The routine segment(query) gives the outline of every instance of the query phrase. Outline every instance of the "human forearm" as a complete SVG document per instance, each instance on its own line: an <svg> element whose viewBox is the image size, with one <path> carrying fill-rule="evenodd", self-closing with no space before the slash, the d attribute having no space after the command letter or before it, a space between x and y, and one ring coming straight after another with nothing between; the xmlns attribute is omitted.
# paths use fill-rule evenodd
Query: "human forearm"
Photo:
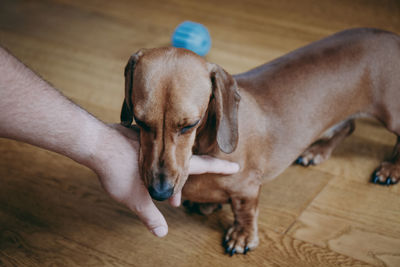
<svg viewBox="0 0 400 267"><path fill-rule="evenodd" d="M100 128L105 127L104 125L91 115L70 101L46 82L34 73L6 51L0 47L0 137L4 137L22 141L63 154L81 163L85 162L91 155L95 146Z"/></svg>

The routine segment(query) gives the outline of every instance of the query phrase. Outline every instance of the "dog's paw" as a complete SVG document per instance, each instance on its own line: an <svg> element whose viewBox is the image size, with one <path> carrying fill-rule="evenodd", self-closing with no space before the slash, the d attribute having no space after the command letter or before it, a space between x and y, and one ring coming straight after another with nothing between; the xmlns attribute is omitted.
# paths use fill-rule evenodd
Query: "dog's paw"
<svg viewBox="0 0 400 267"><path fill-rule="evenodd" d="M398 183L400 179L400 165L391 163L389 162L383 162L379 168L373 173L371 182L375 184L386 185L392 185Z"/></svg>
<svg viewBox="0 0 400 267"><path fill-rule="evenodd" d="M239 225L240 224L236 224L227 230L224 240L223 244L226 253L232 256L237 253L244 254L253 249L256 248L259 242L257 230L252 229L254 228L248 227L246 228Z"/></svg>
<svg viewBox="0 0 400 267"><path fill-rule="evenodd" d="M221 209L222 207L222 205L221 204L213 203L200 203L194 202L187 200L186 199L183 203L183 205L188 211L188 212L201 214L204 215L209 215L216 211Z"/></svg>
<svg viewBox="0 0 400 267"><path fill-rule="evenodd" d="M320 142L312 145L303 153L296 159L295 164L301 165L304 166L317 165L328 159L331 155L332 149L328 144L324 142Z"/></svg>

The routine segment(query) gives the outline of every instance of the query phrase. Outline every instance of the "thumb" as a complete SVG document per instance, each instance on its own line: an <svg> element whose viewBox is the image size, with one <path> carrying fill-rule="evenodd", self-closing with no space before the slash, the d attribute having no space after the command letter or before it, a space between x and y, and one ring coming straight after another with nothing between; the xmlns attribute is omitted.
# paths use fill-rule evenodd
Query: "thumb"
<svg viewBox="0 0 400 267"><path fill-rule="evenodd" d="M194 174L194 175L198 174L209 173L232 174L239 172L240 166L236 163L227 161L215 158L208 156L204 156L193 155L191 159L190 158L189 174Z"/></svg>
<svg viewBox="0 0 400 267"><path fill-rule="evenodd" d="M139 218L154 235L158 237L164 237L168 232L168 226L165 219L161 213L157 208L153 202L148 192L142 184L135 193L136 194L131 194L131 198L127 200L126 205L135 213L136 213Z"/></svg>

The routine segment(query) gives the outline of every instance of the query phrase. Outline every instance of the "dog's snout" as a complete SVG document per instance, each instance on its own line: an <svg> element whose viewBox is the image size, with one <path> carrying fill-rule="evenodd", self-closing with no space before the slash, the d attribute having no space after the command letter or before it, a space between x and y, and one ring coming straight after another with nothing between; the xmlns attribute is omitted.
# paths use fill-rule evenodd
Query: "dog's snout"
<svg viewBox="0 0 400 267"><path fill-rule="evenodd" d="M159 179L158 181L149 186L148 190L152 198L159 201L163 201L171 197L174 191L174 186L169 183L163 179Z"/></svg>

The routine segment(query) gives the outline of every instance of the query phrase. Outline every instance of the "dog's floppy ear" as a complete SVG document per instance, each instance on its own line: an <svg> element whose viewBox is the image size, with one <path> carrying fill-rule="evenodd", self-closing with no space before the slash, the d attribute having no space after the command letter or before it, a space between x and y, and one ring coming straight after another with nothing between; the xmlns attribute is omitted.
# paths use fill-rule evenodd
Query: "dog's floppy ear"
<svg viewBox="0 0 400 267"><path fill-rule="evenodd" d="M231 75L227 73L224 69L217 65L212 63L207 63L211 78L215 110L217 131L216 136L217 143L220 149L225 153L230 153L235 150L238 142L238 108L240 99L241 99L236 82Z"/></svg>
<svg viewBox="0 0 400 267"><path fill-rule="evenodd" d="M121 111L120 120L121 118L121 124L126 127L130 127L132 123L133 119L133 111L132 98L131 100L132 95L133 79L135 67L139 59L143 54L144 50L142 49L136 53L131 56L125 68L124 74L125 76L125 99L124 99Z"/></svg>

